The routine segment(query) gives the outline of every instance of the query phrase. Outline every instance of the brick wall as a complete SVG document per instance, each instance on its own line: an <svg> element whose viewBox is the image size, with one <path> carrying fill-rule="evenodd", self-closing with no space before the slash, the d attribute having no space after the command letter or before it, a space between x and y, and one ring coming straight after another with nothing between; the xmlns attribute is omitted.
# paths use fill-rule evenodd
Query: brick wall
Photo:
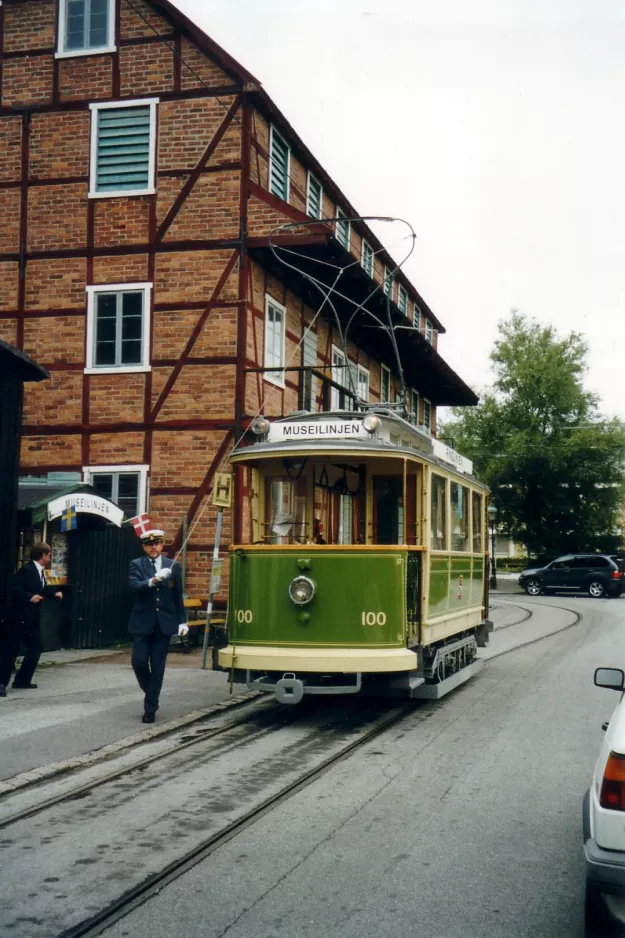
<svg viewBox="0 0 625 938"><path fill-rule="evenodd" d="M121 2L120 34L124 44L116 52L55 59L55 3L50 0L20 0L0 7L4 57L0 65L0 335L51 369L50 381L27 387L22 458L24 470L80 469L84 466L149 464L152 495L149 512L174 540L187 513L194 528L188 554L190 590L205 594L216 514L207 501L213 472L227 469L227 449L217 458L227 434L233 434L239 420L263 407L271 415L298 408L299 374L291 373L282 389L253 373L245 377L238 402L234 391L243 369L263 366L266 291L287 307L287 361L300 366L302 323L312 321L316 311L249 256L242 270L238 251L243 223L249 235L262 237L306 211L307 166L299 154L292 153L289 207L255 194L242 203L244 157L249 144L249 179L267 188L268 119L250 103L251 140L242 134L245 115L241 98L245 83L198 47L145 0L133 0L148 23ZM155 195L89 199L91 103L121 97L159 97ZM150 372L86 375L87 286L151 281ZM319 367L329 369L333 328L322 315L317 321ZM372 401L379 395L379 365L350 344L349 356L369 369ZM245 348L237 365L239 323L246 327ZM323 213L334 216L337 204L324 192ZM360 257L360 234L354 228L352 251ZM229 513L222 543L226 544L233 534ZM12 109L31 107L29 121ZM182 51L182 64L171 49L173 43ZM237 110L232 120L226 116L237 100ZM20 275L20 238L25 259ZM381 280L382 264L377 262L375 277ZM202 169L197 164L212 149Z"/></svg>

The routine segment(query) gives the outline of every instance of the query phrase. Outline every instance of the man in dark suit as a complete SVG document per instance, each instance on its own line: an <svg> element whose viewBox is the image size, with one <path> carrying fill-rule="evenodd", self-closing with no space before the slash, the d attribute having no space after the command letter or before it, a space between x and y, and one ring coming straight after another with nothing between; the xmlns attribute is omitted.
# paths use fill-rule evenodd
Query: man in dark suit
<svg viewBox="0 0 625 938"><path fill-rule="evenodd" d="M26 652L22 663L13 683L13 688L34 689L38 686L31 681L38 663L42 648L40 636L40 605L42 601L52 599L62 599L64 595L46 584L44 569L51 561L51 547L44 543L36 543L30 550L31 560L16 573L12 588L0 648L0 697L6 697L6 691L21 645L25 646Z"/></svg>
<svg viewBox="0 0 625 938"><path fill-rule="evenodd" d="M143 723L153 723L158 706L170 641L174 634L185 635L188 631L186 611L184 606L180 565L162 555L164 534L162 530L154 529L141 536L145 556L132 561L130 565L130 586L134 594L134 602L128 628L133 637L132 665L139 684L145 695Z"/></svg>

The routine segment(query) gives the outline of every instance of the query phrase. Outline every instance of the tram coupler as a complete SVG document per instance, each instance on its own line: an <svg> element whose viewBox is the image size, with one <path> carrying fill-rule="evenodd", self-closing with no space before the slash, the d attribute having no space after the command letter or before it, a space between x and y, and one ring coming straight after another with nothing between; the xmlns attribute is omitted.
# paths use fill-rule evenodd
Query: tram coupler
<svg viewBox="0 0 625 938"><path fill-rule="evenodd" d="M246 673L246 683L250 690L273 693L279 703L293 705L301 702L305 695L338 695L360 693L362 685L362 675L359 673L353 674L353 683L345 684L345 675L324 676L312 674L304 679L299 679L294 672L286 672L279 679L275 673L271 675L265 674L254 678L249 670Z"/></svg>
<svg viewBox="0 0 625 938"><path fill-rule="evenodd" d="M293 705L301 702L305 692L303 682L297 678L294 673L285 673L283 677L276 682L274 691L277 701L282 704L288 704Z"/></svg>

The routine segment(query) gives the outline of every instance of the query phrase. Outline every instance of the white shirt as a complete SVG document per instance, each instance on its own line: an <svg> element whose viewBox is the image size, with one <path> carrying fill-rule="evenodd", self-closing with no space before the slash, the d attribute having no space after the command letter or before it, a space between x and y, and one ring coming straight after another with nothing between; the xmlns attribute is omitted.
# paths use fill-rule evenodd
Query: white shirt
<svg viewBox="0 0 625 938"><path fill-rule="evenodd" d="M41 582L45 581L44 569L45 569L43 566L36 561L32 560L35 565L38 571L40 579Z"/></svg>
<svg viewBox="0 0 625 938"><path fill-rule="evenodd" d="M155 572L157 573L161 570L162 566L162 556L159 554L156 558L152 558L148 556L150 563L154 560L155 566ZM156 586L152 582L152 576L155 574L152 574L149 580L149 586Z"/></svg>

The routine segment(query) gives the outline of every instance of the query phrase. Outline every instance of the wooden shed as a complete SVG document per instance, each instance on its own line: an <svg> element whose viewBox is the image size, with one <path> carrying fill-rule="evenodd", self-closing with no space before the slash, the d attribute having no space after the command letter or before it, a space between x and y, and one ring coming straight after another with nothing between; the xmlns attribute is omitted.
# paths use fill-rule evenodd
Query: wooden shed
<svg viewBox="0 0 625 938"><path fill-rule="evenodd" d="M4 614L11 580L17 563L18 543L17 530L17 503L20 447L23 407L23 386L25 382L38 382L49 377L49 373L27 355L0 339L0 479L2 483L0 487L0 559L0 616Z"/></svg>

